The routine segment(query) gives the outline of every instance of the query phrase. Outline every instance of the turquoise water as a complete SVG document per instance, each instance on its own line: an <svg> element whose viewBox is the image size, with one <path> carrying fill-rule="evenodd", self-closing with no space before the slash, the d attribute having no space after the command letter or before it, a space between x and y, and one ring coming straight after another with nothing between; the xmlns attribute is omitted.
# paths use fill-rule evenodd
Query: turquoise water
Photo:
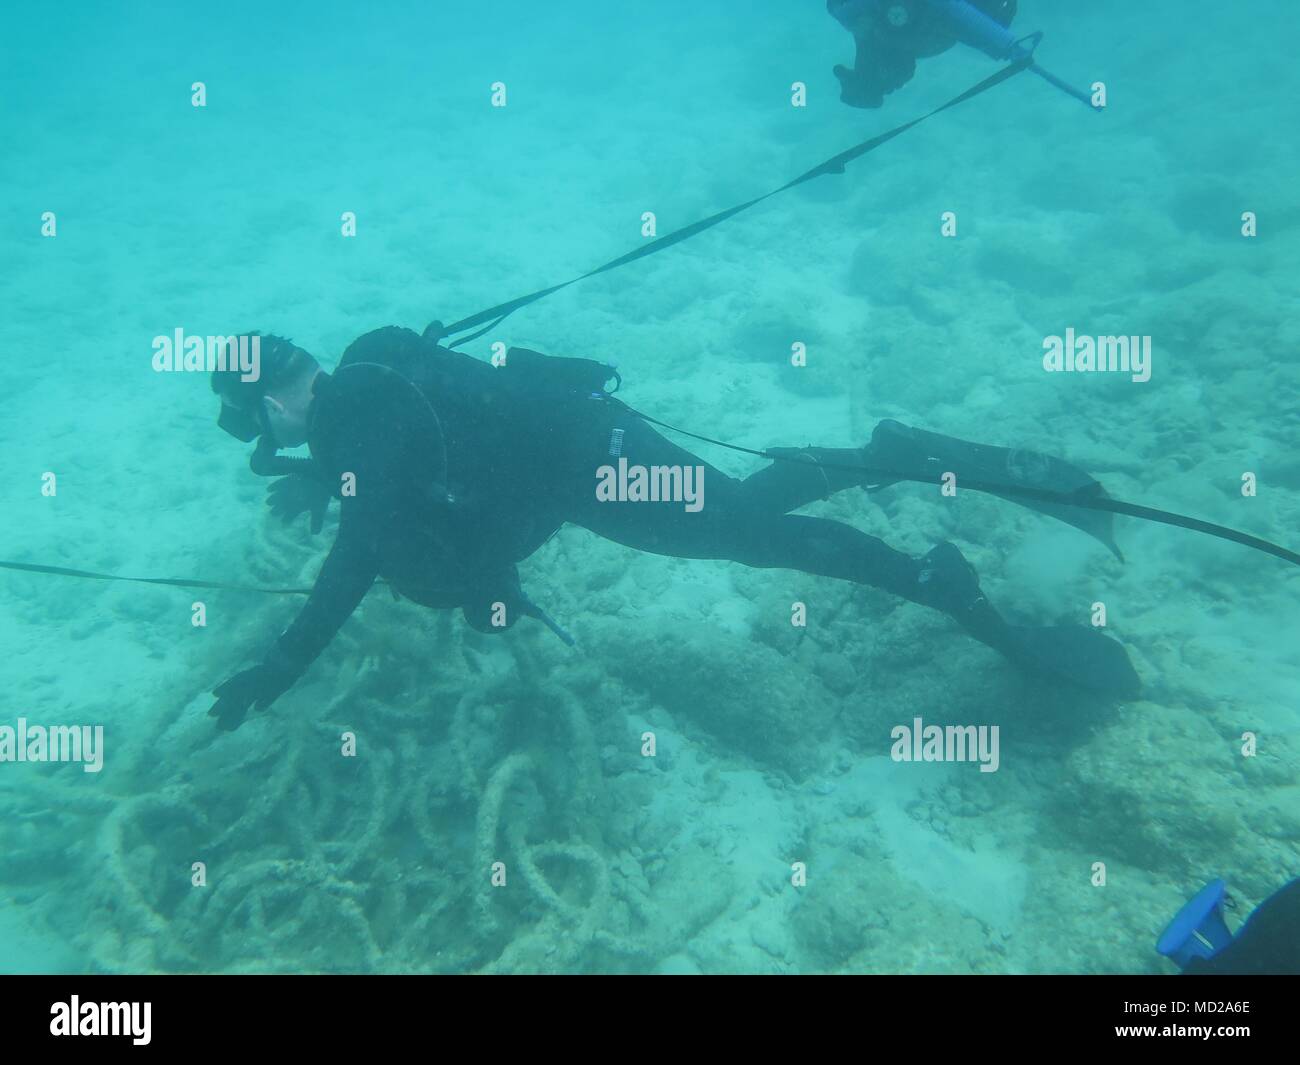
<svg viewBox="0 0 1300 1065"><path fill-rule="evenodd" d="M0 722L103 726L103 771L68 764L0 762L0 972L1173 972L1152 948L1161 926L1204 880L1224 876L1245 912L1300 870L1299 570L1235 544L1121 517L1122 564L1084 534L1001 500L909 486L876 496L848 490L806 511L850 523L916 556L948 538L976 565L991 600L1024 622L1082 621L1099 600L1143 679L1143 697L1117 705L1023 675L937 614L873 590L789 572L640 555L569 526L521 567L527 588L580 639L573 651L535 624L493 637L375 589L299 685L232 735L213 731L210 688L255 660L294 614L291 599L0 571ZM58 4L11 12L3 52L0 268L7 312L0 321L0 558L109 573L286 586L310 584L334 535L271 521L244 447L215 430L216 402L203 375L153 372L153 337L260 329L289 336L331 367L354 337L385 324L422 328L570 278L640 245L644 211L666 232L774 188L842 149L938 106L996 68L960 47L933 59L878 112L844 107L830 67L852 61L853 41L818 3L664 3L231 4L202 15L172 5ZM909 132L847 170L796 189L662 254L574 286L522 311L464 350L486 360L494 341L619 363L627 401L659 418L748 446L860 446L883 417L963 438L1069 456L1116 495L1300 546L1296 90L1297 25L1287 3L1022 3L1017 27L1045 30L1040 61L1073 83L1106 82L1109 107L1098 117L1028 73ZM1000 727L999 769L892 761L890 730L915 720ZM1044 373L1043 339L1068 331L1152 337L1152 377ZM700 444L705 458L738 477L756 460ZM793 601L809 604L807 629L790 626ZM790 366L791 343L807 344L808 366Z"/></svg>

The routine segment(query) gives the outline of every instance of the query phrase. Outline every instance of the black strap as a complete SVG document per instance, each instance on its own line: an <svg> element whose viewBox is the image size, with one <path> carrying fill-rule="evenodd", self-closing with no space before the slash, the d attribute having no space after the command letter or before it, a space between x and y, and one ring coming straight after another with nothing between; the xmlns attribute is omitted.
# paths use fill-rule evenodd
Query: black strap
<svg viewBox="0 0 1300 1065"><path fill-rule="evenodd" d="M1121 514L1156 523L1179 527L1243 545L1300 567L1300 553L1247 533L1196 518L1114 499L1097 493L1093 486L1085 486L1077 492L1067 493L1016 485L978 481L963 477L962 486L972 490L1020 497L1040 502ZM646 422L693 439L771 461L799 461L792 458L734 444L690 432L643 414L611 396L607 401L617 404L629 414ZM819 462L823 468L862 473L866 479L878 479L882 482L907 481L934 484L942 484L942 474L926 475L874 465L853 465Z"/></svg>
<svg viewBox="0 0 1300 1065"><path fill-rule="evenodd" d="M1187 529L1239 544L1300 566L1300 554L1259 537L1203 520L1098 495L1087 486L1073 494L1029 487L964 479L961 485L967 489L1125 515L1148 521ZM128 577L67 568L0 560L0 569L110 581L118 581L185 588L208 589L280 595L308 595L312 589L291 589L266 588L182 578L154 578ZM774 462L790 462L799 460L693 433L644 414L612 396L606 396L605 401L648 423L696 440ZM930 476L873 465L852 465L820 462L821 467L864 474L864 478L890 482L905 481L937 484L942 482L942 474ZM571 638L541 612L535 614L567 642Z"/></svg>
<svg viewBox="0 0 1300 1065"><path fill-rule="evenodd" d="M715 226L768 199L821 176L843 173L847 165L932 117L981 95L1033 65L1031 54L1004 68L930 112L846 150L829 159L784 185L756 198L720 212L661 237L573 279L491 307L447 326L438 325L439 337L451 338L480 326L472 335L448 340L447 346L463 345L492 330L514 312L574 284L665 250Z"/></svg>
<svg viewBox="0 0 1300 1065"><path fill-rule="evenodd" d="M207 589L248 592L279 595L309 595L312 589L287 588L266 588L184 578L154 578L122 576L68 568L0 560L0 568L14 571L66 576L104 581L137 583L184 588Z"/></svg>

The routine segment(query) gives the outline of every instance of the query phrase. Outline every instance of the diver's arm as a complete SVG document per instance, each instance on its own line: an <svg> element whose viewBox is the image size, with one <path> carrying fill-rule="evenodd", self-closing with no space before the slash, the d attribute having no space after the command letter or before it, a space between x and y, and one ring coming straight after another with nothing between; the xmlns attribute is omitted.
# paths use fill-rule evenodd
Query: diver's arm
<svg viewBox="0 0 1300 1065"><path fill-rule="evenodd" d="M338 536L319 573L311 594L298 616L276 642L273 653L297 667L299 675L315 660L359 604L378 576L379 558L375 537L368 523L350 520L354 515L346 512Z"/></svg>
<svg viewBox="0 0 1300 1065"><path fill-rule="evenodd" d="M260 477L299 475L307 476L319 481L324 479L325 474L310 457L280 456L276 446L264 434L259 440L250 458L249 465L251 472Z"/></svg>
<svg viewBox="0 0 1300 1065"><path fill-rule="evenodd" d="M358 490L343 499L338 535L304 608L260 664L233 676L213 692L219 699L210 711L224 730L238 727L250 707L264 711L301 676L334 636L378 577L384 550L402 521L409 481L402 462L411 449L412 425L395 415L389 389L399 385L377 366L372 374L358 367L350 374L342 369L324 393L318 389L311 447L322 469L336 471L330 477L348 475Z"/></svg>
<svg viewBox="0 0 1300 1065"><path fill-rule="evenodd" d="M223 730L233 730L242 723L250 707L265 710L297 681L348 619L378 576L379 562L375 524L362 513L345 510L338 537L322 567L309 599L295 620L278 639L260 664L234 675L213 691L218 700L209 712Z"/></svg>

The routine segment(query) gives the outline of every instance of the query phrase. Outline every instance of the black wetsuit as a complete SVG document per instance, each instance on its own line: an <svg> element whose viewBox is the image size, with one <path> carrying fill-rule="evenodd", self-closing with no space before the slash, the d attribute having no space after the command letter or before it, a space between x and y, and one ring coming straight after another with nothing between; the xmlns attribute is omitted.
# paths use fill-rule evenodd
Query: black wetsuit
<svg viewBox="0 0 1300 1065"><path fill-rule="evenodd" d="M1036 470L1061 487L1097 486L1086 473L1050 456L953 440L885 420L864 449L769 448L780 460L739 481L674 443L602 389L613 371L589 360L554 358L512 348L500 369L438 345L409 330L392 327L366 334L349 347L334 375L318 375L310 414L308 475L342 500L338 536L304 608L260 664L220 684L212 713L224 728L236 728L251 705L264 709L289 688L324 648L379 577L413 601L440 608L461 607L469 624L487 633L508 629L522 616L544 617L520 589L516 567L568 522L640 551L682 558L728 560L759 568L781 568L873 586L947 613L970 634L1026 669L1121 697L1136 693L1139 681L1121 645L1088 626L1026 628L1009 625L984 598L974 571L952 544L941 544L917 560L842 522L789 513L843 489L872 482L864 468L969 471L976 482L1005 475L1015 484ZM702 506L682 497L657 501L600 499L597 483L622 460L631 468L702 471ZM262 473L304 468L260 445L252 467ZM1055 513L1103 539L1078 517ZM1052 514L1053 505L1025 504Z"/></svg>
<svg viewBox="0 0 1300 1065"><path fill-rule="evenodd" d="M743 481L730 477L669 440L602 393L567 383L565 361L511 349L501 369L439 346L408 330L393 327L370 332L349 346L335 375L318 377L309 436L316 476L336 487L349 472L356 478L356 494L343 496L338 536L304 609L277 643L278 656L301 671L319 654L379 576L389 581L398 593L428 606L462 608L469 623L485 631L501 631L526 613L515 568L568 521L637 550L685 558L730 560L757 567L786 568L873 585L916 598L919 562L848 525L787 512L863 480L862 476L805 462L776 462ZM704 505L693 512L681 501L602 501L597 498L597 471L622 456L630 466L703 468ZM445 452L445 467L432 453L438 445L416 415L405 382L413 384L435 412ZM857 449L804 449L807 456L859 466L864 455ZM367 366L395 370L401 379L366 381ZM527 356L533 371L518 373L513 368ZM536 368L538 359L554 364L555 374ZM494 621L493 603L504 604Z"/></svg>

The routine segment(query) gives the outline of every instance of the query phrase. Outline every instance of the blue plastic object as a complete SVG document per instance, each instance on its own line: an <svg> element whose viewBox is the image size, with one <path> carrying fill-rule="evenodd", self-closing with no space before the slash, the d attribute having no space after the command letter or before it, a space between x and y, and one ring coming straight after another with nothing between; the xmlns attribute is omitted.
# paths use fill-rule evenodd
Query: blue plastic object
<svg viewBox="0 0 1300 1065"><path fill-rule="evenodd" d="M1039 65L1033 58L1035 50L1043 35L1041 31L1025 36L1020 36L965 0L925 0L931 9L944 17L960 41L1000 61L1030 60L1029 69L1052 85L1098 112L1103 109L1095 106L1089 93L1077 89Z"/></svg>
<svg viewBox="0 0 1300 1065"><path fill-rule="evenodd" d="M926 0L929 6L944 17L962 43L979 50L996 60L1007 61L1023 58L1033 51L1022 46L1019 36L964 0Z"/></svg>
<svg viewBox="0 0 1300 1065"><path fill-rule="evenodd" d="M1223 880L1216 879L1205 886L1182 908L1157 941L1156 950L1183 968L1194 958L1210 959L1231 942L1233 937L1226 924L1223 909L1227 886Z"/></svg>

